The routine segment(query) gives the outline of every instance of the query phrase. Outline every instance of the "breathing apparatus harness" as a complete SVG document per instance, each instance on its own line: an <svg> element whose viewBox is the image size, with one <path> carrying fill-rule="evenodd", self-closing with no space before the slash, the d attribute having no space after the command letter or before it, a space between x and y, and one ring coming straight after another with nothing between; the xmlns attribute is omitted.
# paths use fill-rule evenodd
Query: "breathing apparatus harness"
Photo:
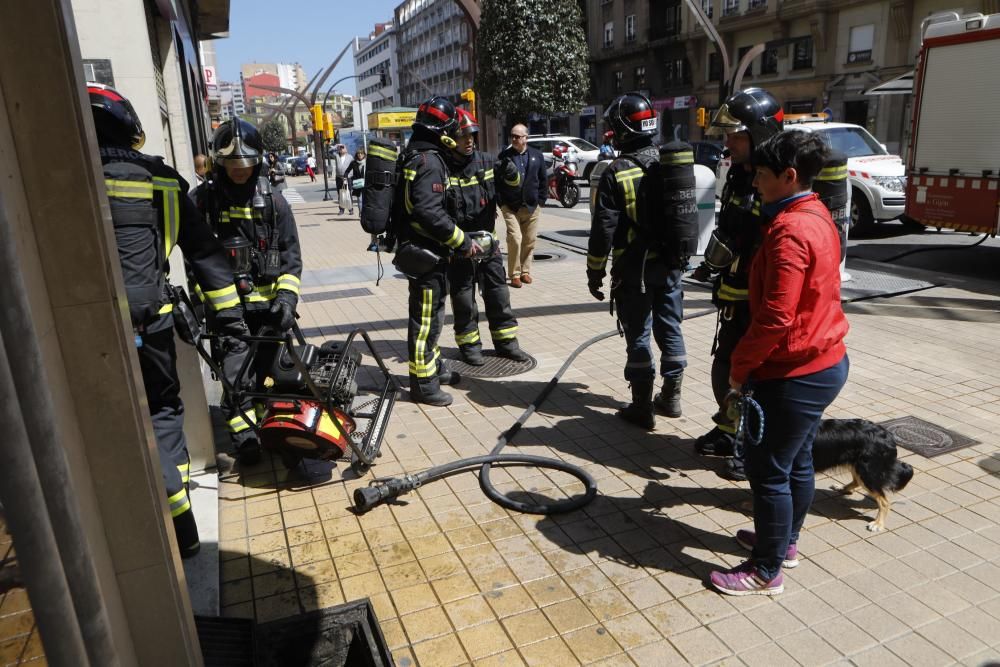
<svg viewBox="0 0 1000 667"><path fill-rule="evenodd" d="M229 220L238 234L220 240L230 260L237 291L242 298L254 291L254 274L264 281L275 280L281 273L280 232L276 223L273 194L269 180L265 177L259 176L253 191L251 207L253 211L250 222L253 227L253 235L248 235L242 220ZM220 183L209 181L208 191L210 195L206 214L214 231L219 232L222 208L218 190ZM266 231L263 235L258 233L258 218Z"/></svg>

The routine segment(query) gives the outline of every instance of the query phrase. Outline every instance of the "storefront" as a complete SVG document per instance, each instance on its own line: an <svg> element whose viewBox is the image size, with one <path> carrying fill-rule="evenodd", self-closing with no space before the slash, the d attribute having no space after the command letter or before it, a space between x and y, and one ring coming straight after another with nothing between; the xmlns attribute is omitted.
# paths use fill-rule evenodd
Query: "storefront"
<svg viewBox="0 0 1000 667"><path fill-rule="evenodd" d="M405 145L412 133L412 125L415 120L417 108L405 107L390 107L368 114L367 119L369 134L382 139L387 139L394 142L399 148Z"/></svg>
<svg viewBox="0 0 1000 667"><path fill-rule="evenodd" d="M661 139L665 141L674 140L688 141L691 109L697 105L697 98L693 96L679 96L675 97L659 98L651 100L654 108L660 118L661 134Z"/></svg>

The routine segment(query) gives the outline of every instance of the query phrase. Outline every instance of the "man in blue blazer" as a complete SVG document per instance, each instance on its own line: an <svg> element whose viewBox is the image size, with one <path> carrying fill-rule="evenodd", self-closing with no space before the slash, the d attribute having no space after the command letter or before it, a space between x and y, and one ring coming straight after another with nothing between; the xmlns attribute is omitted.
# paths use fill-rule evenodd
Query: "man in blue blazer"
<svg viewBox="0 0 1000 667"><path fill-rule="evenodd" d="M515 180L499 179L497 184L501 210L507 227L508 271L511 287L519 288L524 284L530 284L534 281L531 275L533 250L535 245L540 207L547 198L547 178L544 158L541 152L527 145L528 132L526 126L519 124L512 128L510 137L511 145L498 155L498 162L512 161L520 177ZM498 173L505 173L502 168Z"/></svg>

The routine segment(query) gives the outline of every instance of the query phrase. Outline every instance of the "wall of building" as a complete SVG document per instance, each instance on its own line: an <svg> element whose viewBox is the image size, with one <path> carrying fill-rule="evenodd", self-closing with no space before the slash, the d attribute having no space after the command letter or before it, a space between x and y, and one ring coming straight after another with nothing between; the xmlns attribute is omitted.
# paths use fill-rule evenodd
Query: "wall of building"
<svg viewBox="0 0 1000 667"><path fill-rule="evenodd" d="M445 96L458 103L461 91L471 88L473 66L471 39L471 29L464 14L454 0L407 0L396 8L394 25L397 33L400 103L404 106L415 106L433 94Z"/></svg>

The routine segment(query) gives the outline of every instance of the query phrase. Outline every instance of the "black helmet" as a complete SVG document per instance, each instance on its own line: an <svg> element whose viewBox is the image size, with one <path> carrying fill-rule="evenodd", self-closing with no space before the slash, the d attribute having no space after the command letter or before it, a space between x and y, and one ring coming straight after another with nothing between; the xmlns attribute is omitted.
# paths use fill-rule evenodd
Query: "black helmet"
<svg viewBox="0 0 1000 667"><path fill-rule="evenodd" d="M112 144L118 146L129 146L135 150L141 149L145 141L145 135L138 117L129 101L114 89L101 83L88 82L88 93L99 142L103 144Z"/></svg>
<svg viewBox="0 0 1000 667"><path fill-rule="evenodd" d="M750 136L752 146L756 147L783 129L783 111L775 98L765 90L760 88L750 88L731 95L714 116L707 132L707 136L719 136L731 133L746 131Z"/></svg>
<svg viewBox="0 0 1000 667"><path fill-rule="evenodd" d="M460 108L457 111L458 119L456 124L449 135L454 138L479 133L479 124L473 115L464 109Z"/></svg>
<svg viewBox="0 0 1000 667"><path fill-rule="evenodd" d="M656 113L649 99L637 92L630 92L616 98L609 103L603 117L606 124L610 126L616 140L620 145L624 145L642 137L652 137L656 135L658 128L658 123Z"/></svg>
<svg viewBox="0 0 1000 667"><path fill-rule="evenodd" d="M413 128L418 129L424 129L439 136L447 136L454 132L458 125L458 113L456 108L447 98L435 96L429 99L418 107Z"/></svg>
<svg viewBox="0 0 1000 667"><path fill-rule="evenodd" d="M257 129L249 122L239 119L234 119L222 123L216 130L213 136L211 147L213 162L219 168L223 168L227 165L239 167L255 167L262 164L264 149L262 139Z"/></svg>

